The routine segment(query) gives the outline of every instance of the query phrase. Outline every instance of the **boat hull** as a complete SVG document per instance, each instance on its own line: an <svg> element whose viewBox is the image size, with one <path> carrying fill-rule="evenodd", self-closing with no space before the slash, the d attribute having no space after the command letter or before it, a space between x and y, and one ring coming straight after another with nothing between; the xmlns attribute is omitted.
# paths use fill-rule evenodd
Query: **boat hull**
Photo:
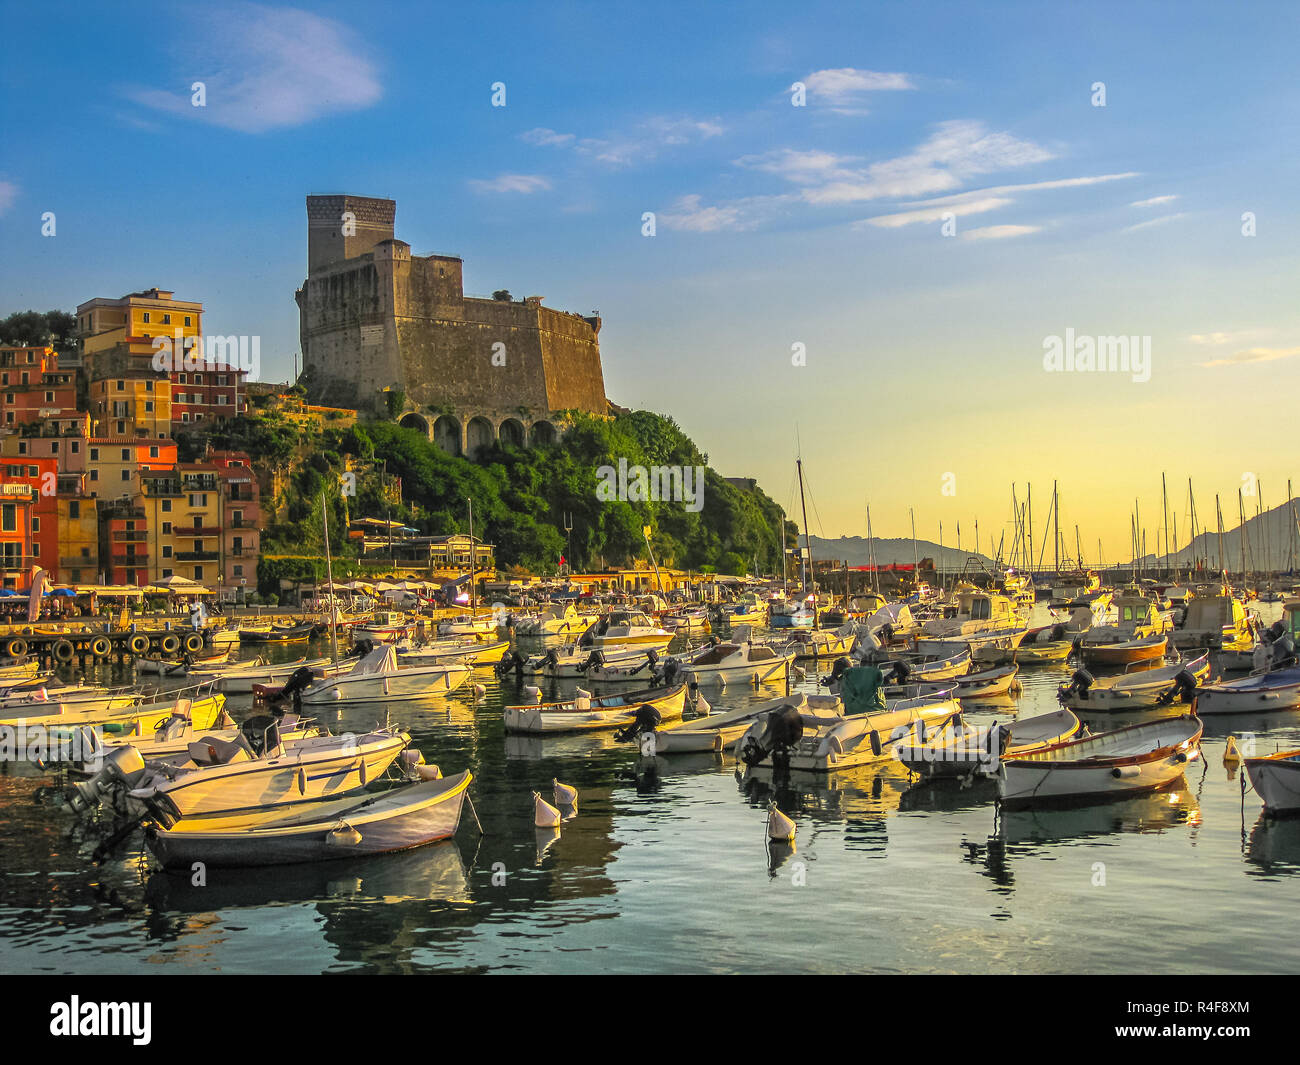
<svg viewBox="0 0 1300 1065"><path fill-rule="evenodd" d="M641 706L649 705L656 709L664 720L680 719L684 711L686 687L683 683L676 688L658 693L636 693L592 698L587 708L577 708L575 700L565 703L506 707L503 715L506 732L511 733L545 733L554 734L615 729L631 723Z"/></svg>
<svg viewBox="0 0 1300 1065"><path fill-rule="evenodd" d="M1251 783L1262 800L1267 813L1274 816L1300 816L1300 751L1293 750L1269 757L1245 759L1244 765Z"/></svg>

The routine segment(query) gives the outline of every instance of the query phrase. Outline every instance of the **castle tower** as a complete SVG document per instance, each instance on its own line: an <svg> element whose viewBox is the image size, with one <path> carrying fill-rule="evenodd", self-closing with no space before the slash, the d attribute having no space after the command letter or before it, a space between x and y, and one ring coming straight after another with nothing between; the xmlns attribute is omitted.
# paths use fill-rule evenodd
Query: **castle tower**
<svg viewBox="0 0 1300 1065"><path fill-rule="evenodd" d="M328 264L358 257L371 251L382 241L393 239L395 234L395 200L347 195L307 196L309 273Z"/></svg>

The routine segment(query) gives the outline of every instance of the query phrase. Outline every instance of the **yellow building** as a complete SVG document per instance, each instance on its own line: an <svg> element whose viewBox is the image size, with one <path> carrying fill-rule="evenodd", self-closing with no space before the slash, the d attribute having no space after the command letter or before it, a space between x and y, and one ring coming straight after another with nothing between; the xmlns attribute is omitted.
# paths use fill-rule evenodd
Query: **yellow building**
<svg viewBox="0 0 1300 1065"><path fill-rule="evenodd" d="M141 472L140 504L148 534L149 578L155 582L174 575L203 583L219 584L222 580L223 495L216 467L202 464L179 464L170 469Z"/></svg>
<svg viewBox="0 0 1300 1065"><path fill-rule="evenodd" d="M170 438L172 431L172 384L166 377L117 376L101 378L90 381L88 398L91 417L97 433L119 437L125 436L158 439Z"/></svg>
<svg viewBox="0 0 1300 1065"><path fill-rule="evenodd" d="M59 579L65 583L93 583L99 580L98 534L99 530L96 499L87 497L64 497L64 478L60 477L60 494L58 499ZM85 475L75 475L72 479L80 481Z"/></svg>
<svg viewBox="0 0 1300 1065"><path fill-rule="evenodd" d="M134 353L146 354L152 359L155 350L152 340L156 337L174 338L178 329L183 337L202 336L201 324L203 308L201 303L174 300L172 292L154 288L117 299L96 298L77 306L78 330L83 358L88 373L93 376L92 365L94 357L125 345Z"/></svg>

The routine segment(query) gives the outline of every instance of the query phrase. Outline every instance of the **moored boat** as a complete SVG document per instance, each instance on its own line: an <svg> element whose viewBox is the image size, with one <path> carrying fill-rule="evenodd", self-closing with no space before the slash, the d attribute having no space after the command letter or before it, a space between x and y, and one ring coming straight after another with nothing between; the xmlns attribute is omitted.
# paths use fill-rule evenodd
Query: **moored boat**
<svg viewBox="0 0 1300 1065"><path fill-rule="evenodd" d="M1114 796L1169 787L1181 777L1188 762L1200 757L1199 743L1204 725L1194 714L1149 721L1063 743L1002 760L998 778L1000 801L1008 805L1077 801L1096 801Z"/></svg>
<svg viewBox="0 0 1300 1065"><path fill-rule="evenodd" d="M643 707L662 721L681 718L685 705L686 685L682 683L673 688L654 688L605 696L579 695L573 699L555 702L505 707L503 716L506 731L512 733L552 733L579 732L618 728L634 723Z"/></svg>
<svg viewBox="0 0 1300 1065"><path fill-rule="evenodd" d="M1252 714L1300 708L1300 664L1255 674L1235 680L1203 685L1196 692L1195 710L1196 714Z"/></svg>
<svg viewBox="0 0 1300 1065"><path fill-rule="evenodd" d="M1300 749L1293 749L1266 756L1245 758L1244 763L1245 770L1251 783L1263 802L1266 813L1275 816L1294 816L1300 814Z"/></svg>
<svg viewBox="0 0 1300 1065"><path fill-rule="evenodd" d="M1001 759L1015 757L1071 739L1080 732L1082 725L1076 715L1068 710L1062 709L1045 714L1016 720L1005 726L977 727L963 721L948 726L924 742L906 740L895 749L895 757L910 769L924 777L991 775L996 773Z"/></svg>

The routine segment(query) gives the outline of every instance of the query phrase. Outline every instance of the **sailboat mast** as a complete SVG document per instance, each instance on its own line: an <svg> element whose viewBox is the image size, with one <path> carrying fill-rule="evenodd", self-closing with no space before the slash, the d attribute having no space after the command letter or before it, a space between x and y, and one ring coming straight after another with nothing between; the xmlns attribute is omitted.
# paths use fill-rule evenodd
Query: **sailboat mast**
<svg viewBox="0 0 1300 1065"><path fill-rule="evenodd" d="M472 617L475 607L476 549L474 539L473 526L472 499L467 499L468 507L468 520L471 554L469 601L470 613Z"/></svg>
<svg viewBox="0 0 1300 1065"><path fill-rule="evenodd" d="M332 561L330 547L328 523L325 494L322 492L321 502L322 506L323 534L327 568L327 580L329 585L331 621L330 627L332 652L332 662L336 664L338 660L337 621L337 603L334 591L334 584L332 574Z"/></svg>
<svg viewBox="0 0 1300 1065"><path fill-rule="evenodd" d="M1219 568L1224 579L1225 585L1227 582L1227 574L1223 549L1223 525L1220 498L1217 492L1215 497L1218 541L1218 548L1217 552Z"/></svg>
<svg viewBox="0 0 1300 1065"><path fill-rule="evenodd" d="M1169 514L1167 498L1166 479L1166 474L1162 470L1162 505L1164 525L1166 577L1168 574L1168 570L1170 558L1169 551Z"/></svg>
<svg viewBox="0 0 1300 1065"><path fill-rule="evenodd" d="M815 574L814 563L808 526L801 456L797 461L801 508L803 518L805 545L807 553L808 567L804 587L806 593L809 581L812 585L814 604L814 628L817 628L817 606Z"/></svg>
<svg viewBox="0 0 1300 1065"><path fill-rule="evenodd" d="M1033 535L1032 506L1032 483L1027 483L1027 518L1028 526L1027 530L1029 554L1028 561L1032 571L1036 570L1032 553Z"/></svg>
<svg viewBox="0 0 1300 1065"><path fill-rule="evenodd" d="M914 508L909 508L912 538L913 542L914 565L913 578L915 582L919 573L919 563L915 527Z"/></svg>
<svg viewBox="0 0 1300 1065"><path fill-rule="evenodd" d="M869 559L871 566L873 589L878 595L879 591L878 573L874 551L874 542L869 504L866 505L866 513L868 532Z"/></svg>
<svg viewBox="0 0 1300 1065"><path fill-rule="evenodd" d="M1059 498L1057 490L1057 483L1054 479L1053 498L1053 518L1054 540L1054 557L1055 571L1059 575L1060 571L1059 548L1060 544L1059 521Z"/></svg>
<svg viewBox="0 0 1300 1065"><path fill-rule="evenodd" d="M1242 584L1244 592L1245 587L1247 570L1246 565L1246 536L1244 502L1240 487L1237 492L1239 507L1239 550L1241 562Z"/></svg>

